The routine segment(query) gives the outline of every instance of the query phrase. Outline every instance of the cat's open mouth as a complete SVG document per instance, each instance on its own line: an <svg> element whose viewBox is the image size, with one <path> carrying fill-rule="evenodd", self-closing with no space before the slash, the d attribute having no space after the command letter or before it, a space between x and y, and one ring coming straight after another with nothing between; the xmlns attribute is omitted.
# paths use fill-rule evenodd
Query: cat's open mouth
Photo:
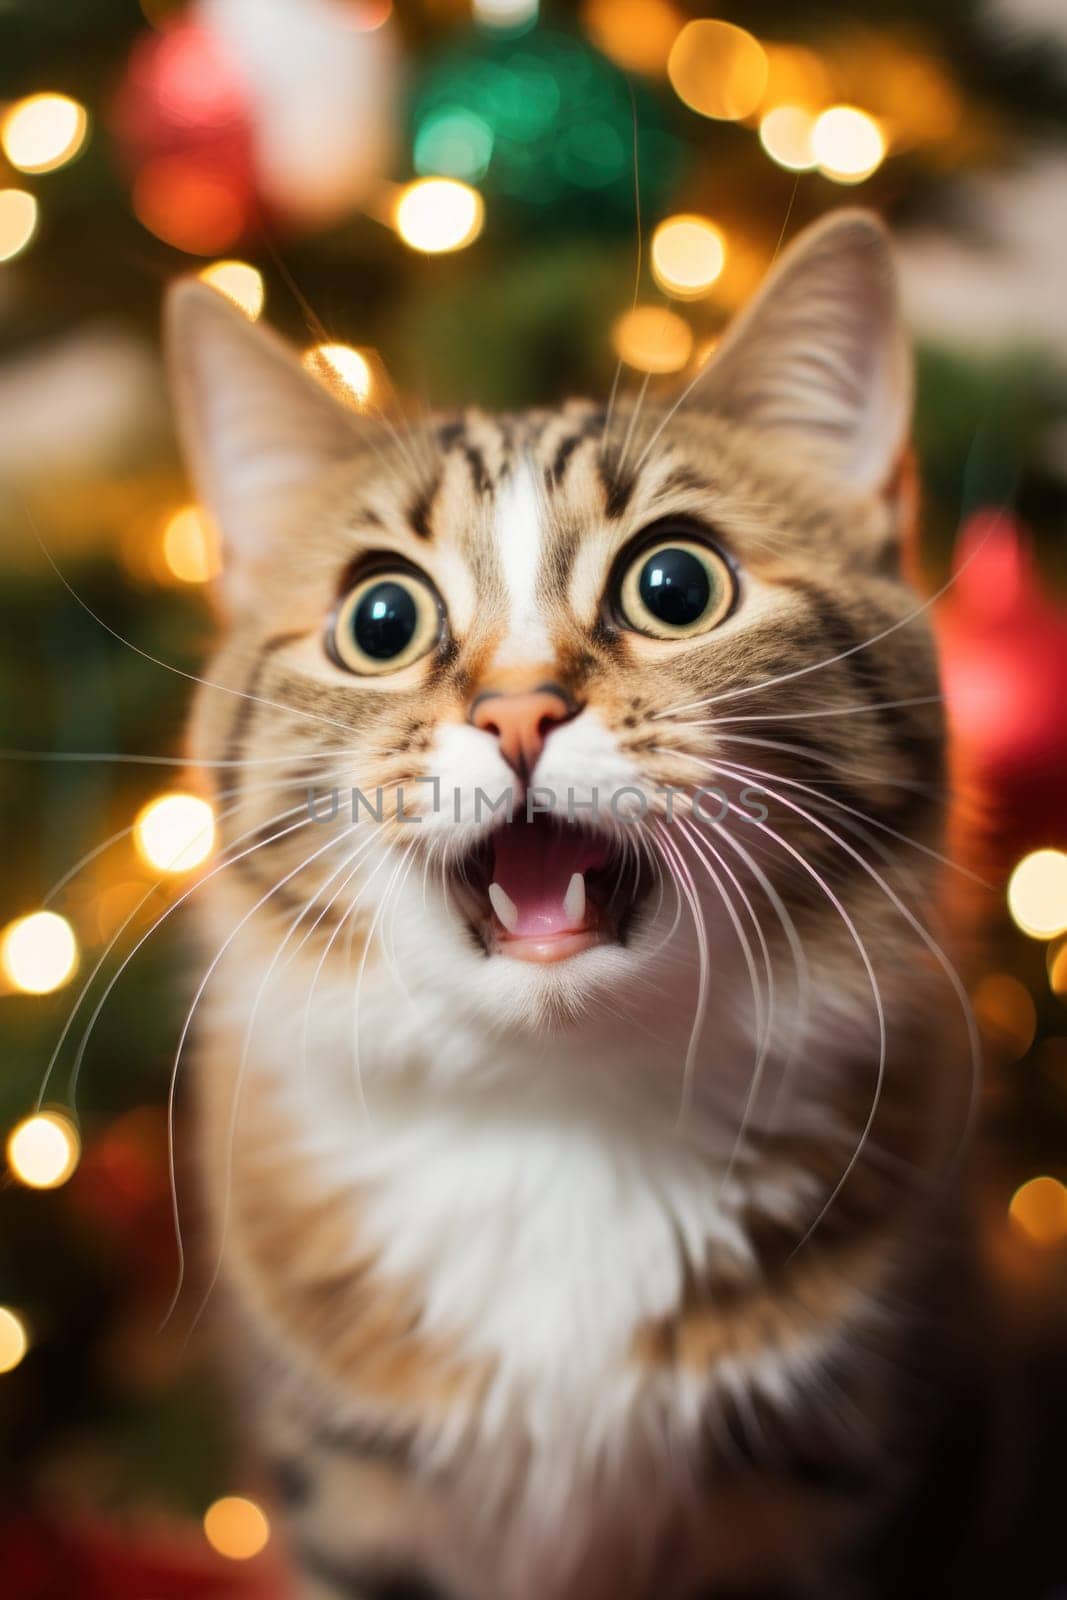
<svg viewBox="0 0 1067 1600"><path fill-rule="evenodd" d="M541 964L561 961L599 944L624 943L636 909L651 887L651 873L639 850L625 850L611 838L550 817L536 816L529 821L519 817L496 830L459 864L452 881L456 899L488 953Z"/></svg>

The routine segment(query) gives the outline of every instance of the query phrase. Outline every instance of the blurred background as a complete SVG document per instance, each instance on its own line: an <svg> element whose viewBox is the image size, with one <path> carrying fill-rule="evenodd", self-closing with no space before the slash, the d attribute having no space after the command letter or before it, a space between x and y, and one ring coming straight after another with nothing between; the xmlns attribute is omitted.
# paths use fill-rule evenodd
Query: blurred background
<svg viewBox="0 0 1067 1600"><path fill-rule="evenodd" d="M922 539L911 558L937 618L961 793L954 848L983 871L964 902L982 951L972 994L990 1056L985 1106L994 1148L983 1192L983 1244L1013 1319L1038 1329L1067 1282L1067 9L1060 0L800 0L705 7L676 0L409 0L0 0L0 734L6 876L0 897L0 1570L17 1598L284 1594L267 1506L221 1421L188 1291L161 1329L178 1271L169 1186L166 1102L177 1037L198 977L179 908L212 848L212 814L181 767L184 708L214 631L206 592L219 560L215 533L189 498L177 461L158 358L159 301L168 279L191 271L297 340L313 373L355 408L528 404L574 392L605 396L621 359L624 386L670 386L702 360L786 239L830 208L860 202L884 213L899 240L906 306L920 346L917 445L926 497ZM178 1160L182 1220L195 1231L195 1195Z"/></svg>

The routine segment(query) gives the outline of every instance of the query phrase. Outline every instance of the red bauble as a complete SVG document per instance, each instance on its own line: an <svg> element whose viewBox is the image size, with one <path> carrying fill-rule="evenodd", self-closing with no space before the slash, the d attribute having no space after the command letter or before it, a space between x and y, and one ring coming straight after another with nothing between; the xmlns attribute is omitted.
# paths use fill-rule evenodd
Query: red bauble
<svg viewBox="0 0 1067 1600"><path fill-rule="evenodd" d="M113 109L116 142L132 178L132 205L142 224L167 242L193 254L215 255L230 248L260 222L249 94L231 54L209 31L190 23L179 23L159 34L144 35L135 45Z"/></svg>
<svg viewBox="0 0 1067 1600"><path fill-rule="evenodd" d="M953 583L936 608L936 629L940 646L945 697L958 768L966 784L977 793L991 835L1003 846L1006 859L1031 845L1067 843L1067 817L1063 803L1067 777L1067 609L1053 601L1036 572L1029 540L1011 514L987 509L971 517L960 534Z"/></svg>

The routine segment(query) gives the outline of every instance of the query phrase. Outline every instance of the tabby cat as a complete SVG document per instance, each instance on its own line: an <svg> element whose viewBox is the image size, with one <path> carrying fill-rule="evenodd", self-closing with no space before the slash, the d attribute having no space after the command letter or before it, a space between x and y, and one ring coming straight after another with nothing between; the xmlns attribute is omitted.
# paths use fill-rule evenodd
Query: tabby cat
<svg viewBox="0 0 1067 1600"><path fill-rule="evenodd" d="M403 425L342 403L280 342L199 282L178 283L169 297L167 342L194 485L224 533L223 642L193 716L192 752L217 791L224 854L202 891L209 969L199 1034L201 1154L235 1373L263 1459L276 1475L302 1595L519 1600L692 1600L712 1594L869 1596L886 1580L880 1540L907 1503L917 1448L936 1425L946 1369L940 1328L962 1251L951 1196L974 1091L956 978L938 933L944 747L935 657L923 607L901 574L901 544L915 510L907 450L911 377L888 240L875 218L844 210L794 241L706 366L679 394L489 417L473 411Z"/></svg>

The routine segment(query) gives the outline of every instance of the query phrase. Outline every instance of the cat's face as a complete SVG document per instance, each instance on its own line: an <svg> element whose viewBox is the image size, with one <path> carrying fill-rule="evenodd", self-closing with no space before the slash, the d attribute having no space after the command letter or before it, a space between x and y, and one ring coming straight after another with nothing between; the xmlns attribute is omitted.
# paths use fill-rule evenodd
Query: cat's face
<svg viewBox="0 0 1067 1600"><path fill-rule="evenodd" d="M925 823L914 793L937 768L938 716L923 702L937 687L924 631L898 626L915 604L896 573L893 481L906 427L907 380L883 238L870 222L849 216L795 248L685 405L569 406L495 420L473 414L398 431L340 409L276 344L203 288L178 292L171 341L195 472L230 544L230 634L198 713L197 755L220 765L218 789L235 789L223 831L246 876L288 924L307 902L312 950L335 979L381 959L499 1028L567 1026L597 1004L624 1009L650 977L665 995L744 982L746 896L761 897L779 944L788 921L836 921L797 854L823 872L832 853L808 809L841 828L821 794L842 795L853 810L914 831Z"/></svg>

